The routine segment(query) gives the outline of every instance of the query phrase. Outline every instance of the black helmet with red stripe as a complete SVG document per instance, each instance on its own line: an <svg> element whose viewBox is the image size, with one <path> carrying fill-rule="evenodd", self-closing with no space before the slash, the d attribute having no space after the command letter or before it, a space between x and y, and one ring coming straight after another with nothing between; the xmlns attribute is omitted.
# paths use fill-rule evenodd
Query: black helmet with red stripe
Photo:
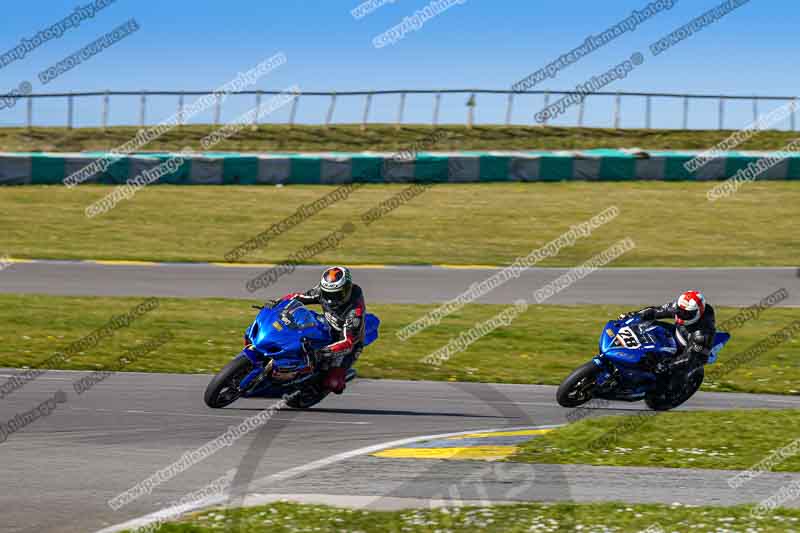
<svg viewBox="0 0 800 533"><path fill-rule="evenodd" d="M703 315L705 311L705 299L701 292L695 290L691 290L683 293L679 296L676 302L676 311L675 320L678 325L690 325L696 323Z"/></svg>
<svg viewBox="0 0 800 533"><path fill-rule="evenodd" d="M349 269L341 266L335 266L327 269L323 272L320 283L320 291L321 299L330 306L337 307L349 302L352 291L352 277Z"/></svg>

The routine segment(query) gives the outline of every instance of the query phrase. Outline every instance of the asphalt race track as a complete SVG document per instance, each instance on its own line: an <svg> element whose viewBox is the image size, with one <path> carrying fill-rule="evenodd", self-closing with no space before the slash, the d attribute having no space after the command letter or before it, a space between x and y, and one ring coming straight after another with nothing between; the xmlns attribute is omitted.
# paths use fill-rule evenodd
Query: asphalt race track
<svg viewBox="0 0 800 533"><path fill-rule="evenodd" d="M327 398L320 406L306 411L280 410L263 426L195 464L115 512L107 501L227 431L230 427L274 404L276 400L241 400L223 411L206 408L201 397L210 376L130 373L114 374L79 396L71 385L84 373L53 370L0 400L0 421L7 421L63 391L55 410L0 442L0 469L5 484L0 493L2 531L88 531L106 528L160 510L230 471L236 472L233 493L249 494L247 502L288 496L305 501L386 508L421 506L455 493L465 501L569 500L588 501L609 497L623 501L726 505L759 501L799 475L766 474L735 491L727 486L728 472L644 468L628 469L574 465L512 465L499 472L493 462L374 457L363 448L415 437L495 429L540 427L566 423L568 410L556 406L553 386L355 380L343 396ZM269 267L204 264L132 264L68 261L33 261L13 264L0 273L0 292L63 295L266 298L315 285L321 267L303 265L268 289L249 294L244 283ZM727 268L661 269L600 269L545 302L549 304L619 304L635 306L667 301L689 286L702 287L710 301L718 305L747 306L784 287L790 296L778 305L800 307L800 281L794 268ZM373 303L431 303L447 301L498 271L479 267L375 266L355 268L354 275ZM685 409L770 408L800 408L800 397L702 393L691 399ZM477 301L487 303L510 303L562 275L567 269L533 268ZM642 409L644 404L619 404L592 410L592 415L618 414ZM1 382L20 370L0 370Z"/></svg>
<svg viewBox="0 0 800 533"><path fill-rule="evenodd" d="M269 268L178 263L142 265L102 264L91 262L38 261L14 264L2 272L0 279L0 293L39 293L59 295L104 296L220 297L262 300L314 286L322 269L318 266L300 266L268 288L250 294L244 284ZM684 290L695 287L701 288L709 301L722 306L749 306L782 287L787 289L790 295L778 305L800 307L800 280L795 267L772 268L610 268L597 271L543 302L549 304L606 304L649 305L668 301ZM449 300L466 291L472 283L480 283L495 273L498 269L479 268L414 266L354 267L354 280L363 287L370 303L435 303ZM479 299L478 303L510 303L521 297L532 299L533 291L554 280L568 270L563 268L532 268Z"/></svg>
<svg viewBox="0 0 800 533"><path fill-rule="evenodd" d="M465 502L484 498L500 501L540 499L586 501L606 497L634 501L729 504L760 499L770 495L779 480L795 479L794 474L766 474L735 492L726 485L726 471L692 471L545 465L515 465L500 478L486 462L379 458L365 455L324 463L293 476L274 476L291 468L372 445L418 436L500 428L543 426L565 423L568 411L555 405L553 386L355 380L343 396L327 398L320 406L306 411L280 410L260 428L191 467L115 512L106 501L226 431L231 426L273 404L276 400L242 400L223 410L211 410L202 403L202 393L210 376L127 373L114 374L79 396L71 386L84 373L54 370L39 377L0 401L0 420L7 420L62 390L67 401L1 443L0 464L4 487L0 494L3 531L92 531L151 513L241 466L233 487L245 487L250 494L303 494L311 501L365 502L376 508L427 504L427 499L448 494L448 487L458 486ZM687 404L687 409L768 408L800 408L799 397L700 393ZM595 410L596 414L615 414L643 408L642 404L621 404ZM0 370L3 381L18 370ZM481 494L470 493L470 487L482 487Z"/></svg>

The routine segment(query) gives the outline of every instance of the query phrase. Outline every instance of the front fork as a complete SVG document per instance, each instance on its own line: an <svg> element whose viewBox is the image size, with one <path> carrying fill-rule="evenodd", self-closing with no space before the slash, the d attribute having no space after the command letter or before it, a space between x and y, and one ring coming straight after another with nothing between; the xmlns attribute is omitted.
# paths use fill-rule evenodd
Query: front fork
<svg viewBox="0 0 800 533"><path fill-rule="evenodd" d="M245 356L253 364L253 368L238 385L239 389L243 394L253 389L262 382L265 377L269 376L272 369L273 360L269 359L265 362L261 354L247 346L242 351L239 355L239 357Z"/></svg>
<svg viewBox="0 0 800 533"><path fill-rule="evenodd" d="M592 362L601 369L602 373L598 375L596 382L596 387L603 389L612 388L618 380L617 379L618 369L598 355L592 358Z"/></svg>

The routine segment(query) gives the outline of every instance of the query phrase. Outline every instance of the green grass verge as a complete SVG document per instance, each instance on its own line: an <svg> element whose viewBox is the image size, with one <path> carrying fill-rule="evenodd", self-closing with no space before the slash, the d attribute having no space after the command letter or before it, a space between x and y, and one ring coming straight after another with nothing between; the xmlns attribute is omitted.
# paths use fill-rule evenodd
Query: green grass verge
<svg viewBox="0 0 800 533"><path fill-rule="evenodd" d="M557 384L574 368L590 359L596 352L598 335L607 317L615 316L624 309L619 306L532 306L508 327L502 327L480 339L439 367L419 361L477 322L488 320L507 306L472 304L442 320L440 324L402 342L394 335L398 330L434 307L430 305L368 305L369 310L381 318L381 339L364 353L356 365L362 377L379 378ZM63 368L92 369L108 366L127 350L169 330L175 339L157 351L130 364L125 370L140 371L194 373L214 373L240 351L243 331L256 315L249 301L218 299L165 299L158 307L101 342L97 347L75 355ZM67 297L36 295L0 295L0 366L34 366L57 351L106 324L112 316L127 312L143 299L139 298ZM794 339L774 348L750 364L729 374L713 390L792 393L800 380L800 340ZM767 311L735 332L721 359L744 349L799 317L800 309L776 308ZM731 308L719 308L719 321L729 318L738 311Z"/></svg>
<svg viewBox="0 0 800 533"><path fill-rule="evenodd" d="M800 420L800 410L735 410L707 412L673 412L621 417L587 418L565 426L522 445L518 453L510 459L518 462L622 466L637 466L745 470L758 463L773 451L789 444L797 438L796 428ZM800 472L800 456L788 454L786 458L773 467L773 471Z"/></svg>
<svg viewBox="0 0 800 533"><path fill-rule="evenodd" d="M281 262L301 248L310 246L347 221L357 226L335 249L327 249L307 261L312 263L357 264L480 264L505 265L560 236L573 225L587 220L615 204L620 216L540 264L544 266L576 266L624 237L632 237L638 246L617 259L611 266L787 266L796 264L800 241L796 226L800 207L800 182L749 183L733 197L712 203L706 200L707 183L561 183L444 185L433 187L367 227L361 221L362 214L405 188L401 185L368 185L241 258L246 262ZM243 186L158 186L145 188L104 215L87 220L83 209L113 190L106 186L82 186L72 190L59 186L0 187L0 255L27 258L152 260L159 261L223 261L225 253L333 190L330 186L251 187ZM691 216L687 217L683 206L691 206Z"/></svg>
<svg viewBox="0 0 800 533"><path fill-rule="evenodd" d="M446 125L436 128L449 134L447 138L433 146L430 150L511 150L616 148L683 149L708 149L731 135L734 130L660 130L514 126L478 126L469 130L465 126ZM283 125L264 125L255 131L247 129L215 146L218 151L264 152L269 151L393 151L407 148L430 134L434 128L426 125L405 125L398 129L392 125L372 124L363 132L358 125L318 126L299 125L293 128ZM110 127L105 133L100 128L35 128L31 131L21 128L0 128L0 145L4 151L60 151L109 150L125 143L135 137L139 127ZM211 125L192 125L170 131L146 146L146 151L181 150L186 146L199 147L201 139L218 128ZM778 150L797 137L797 133L771 130L758 134L737 148L743 150Z"/></svg>
<svg viewBox="0 0 800 533"><path fill-rule="evenodd" d="M156 533L194 533L235 530L244 533L267 531L282 532L421 532L447 531L527 532L532 531L555 532L641 532L659 525L662 531L735 532L796 532L800 527L800 510L778 509L772 514L757 520L750 516L750 507L698 507L612 503L586 504L517 504L477 508L472 507L386 512L345 509L316 505L304 505L281 502L264 506L229 510L212 510L192 515L178 522L162 524Z"/></svg>

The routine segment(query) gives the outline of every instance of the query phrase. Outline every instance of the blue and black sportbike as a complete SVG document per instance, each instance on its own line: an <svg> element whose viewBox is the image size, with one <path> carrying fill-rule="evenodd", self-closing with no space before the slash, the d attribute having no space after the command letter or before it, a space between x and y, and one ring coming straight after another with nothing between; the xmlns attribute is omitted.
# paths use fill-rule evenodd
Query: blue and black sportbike
<svg viewBox="0 0 800 533"><path fill-rule="evenodd" d="M687 372L686 376L670 377L666 380L657 380L656 371L677 353L678 347L675 338L675 325L659 321L646 321L636 316L622 320L612 320L606 324L599 340L599 353L592 360L573 371L560 385L557 392L557 401L563 407L576 407L594 398L625 401L638 401L643 399L650 408L656 410L669 410L685 402L700 388L704 378L704 364L695 363L682 371ZM711 353L706 364L713 364L720 350L730 338L729 333L717 332L714 338Z"/></svg>
<svg viewBox="0 0 800 533"><path fill-rule="evenodd" d="M323 373L314 354L316 350L333 342L330 326L321 315L307 308L299 301L291 299L277 302L269 302L263 306L256 306L260 311L244 335L244 349L213 378L205 390L204 401L211 408L225 407L240 398L276 398L289 396L288 405L297 408L307 408L321 401L329 393L321 387ZM365 320L365 335L363 347L377 340L380 321L375 315L367 314ZM347 381L352 380L357 373L352 368L347 371Z"/></svg>

